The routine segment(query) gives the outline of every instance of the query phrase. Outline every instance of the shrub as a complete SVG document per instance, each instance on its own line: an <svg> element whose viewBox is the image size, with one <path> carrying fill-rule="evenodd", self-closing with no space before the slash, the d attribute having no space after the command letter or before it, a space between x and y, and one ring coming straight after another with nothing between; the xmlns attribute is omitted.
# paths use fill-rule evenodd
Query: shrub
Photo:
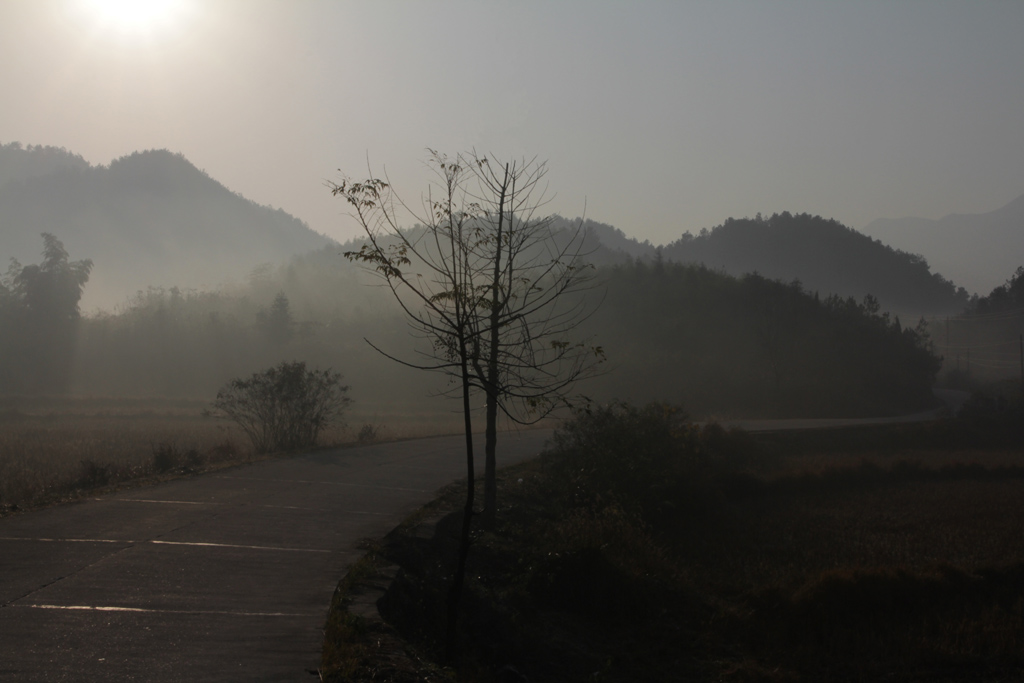
<svg viewBox="0 0 1024 683"><path fill-rule="evenodd" d="M358 443L362 444L375 443L380 437L380 427L369 423L364 423L360 429L357 437Z"/></svg>
<svg viewBox="0 0 1024 683"><path fill-rule="evenodd" d="M96 488L108 485L111 482L112 474L110 465L102 465L90 459L83 459L80 464L79 474L75 485L79 488L87 489Z"/></svg>
<svg viewBox="0 0 1024 683"><path fill-rule="evenodd" d="M235 421L250 438L257 453L276 451L296 451L314 446L321 430L338 419L351 400L345 395L350 387L341 384L341 374L329 370L307 370L304 362L284 362L277 366L254 374L249 379L233 379L219 391L213 405L213 414Z"/></svg>
<svg viewBox="0 0 1024 683"><path fill-rule="evenodd" d="M163 443L153 447L153 470L157 473L165 473L177 467L180 463L180 455L176 446L171 443Z"/></svg>
<svg viewBox="0 0 1024 683"><path fill-rule="evenodd" d="M698 425L687 421L687 415L677 406L655 403L640 407L621 402L582 410L555 432L553 447L545 456L552 483L570 506L580 506L596 511L616 505L629 513L639 513L646 523L662 521L688 510L704 509L718 500L720 482L732 480L747 464L755 445L747 434L739 430L727 430L716 423Z"/></svg>
<svg viewBox="0 0 1024 683"><path fill-rule="evenodd" d="M163 443L153 447L153 471L157 473L165 473L180 468L182 473L195 472L204 465L206 458L195 448L191 448L186 451L181 451L175 443Z"/></svg>
<svg viewBox="0 0 1024 683"><path fill-rule="evenodd" d="M232 439L226 438L212 448L211 453L214 458L218 460L231 460L239 458L242 452L238 445Z"/></svg>
<svg viewBox="0 0 1024 683"><path fill-rule="evenodd" d="M631 508L652 500L651 494L698 468L700 464L699 430L686 422L686 415L677 407L654 403L639 408L622 402L579 411L575 417L556 432L554 439L554 450L547 455L553 474L571 489L575 504L598 508L614 501Z"/></svg>

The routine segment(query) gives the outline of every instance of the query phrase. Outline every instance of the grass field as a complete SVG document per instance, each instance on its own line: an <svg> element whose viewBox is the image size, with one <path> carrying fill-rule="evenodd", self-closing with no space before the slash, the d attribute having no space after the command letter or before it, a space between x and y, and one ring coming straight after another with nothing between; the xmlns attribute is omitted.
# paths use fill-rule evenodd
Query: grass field
<svg viewBox="0 0 1024 683"><path fill-rule="evenodd" d="M155 476L174 476L251 460L251 445L242 431L232 423L202 416L209 402L179 399L64 398L0 397L0 515L28 507L60 501L87 491ZM362 440L387 440L449 433L457 428L457 421L446 414L413 413L390 415L384 406L357 406L346 418L347 426L333 427L321 434L320 443L324 447L344 445Z"/></svg>
<svg viewBox="0 0 1024 683"><path fill-rule="evenodd" d="M184 468L195 470L213 464L245 460L249 453L244 435L233 425L201 417L201 404L185 401L82 399L19 400L9 399L0 405L0 506L0 510L61 500L78 492Z"/></svg>

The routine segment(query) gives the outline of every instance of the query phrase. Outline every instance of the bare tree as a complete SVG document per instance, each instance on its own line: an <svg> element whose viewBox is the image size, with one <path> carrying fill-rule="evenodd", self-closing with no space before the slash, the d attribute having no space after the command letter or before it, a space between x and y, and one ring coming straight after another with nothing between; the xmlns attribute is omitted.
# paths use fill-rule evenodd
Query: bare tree
<svg viewBox="0 0 1024 683"><path fill-rule="evenodd" d="M473 393L482 392L485 397L485 524L493 524L496 508L496 452L498 412L519 423L536 422L566 400L572 384L604 358L600 348L568 339L587 312L584 292L588 288L590 268L581 262L582 228L553 233L550 219L537 217L545 202L545 165L532 160L495 165L475 152L451 158L430 149L430 167L436 175L416 212L394 194L388 182L379 178L329 185L335 195L344 197L368 239L361 249L345 255L369 266L385 281L417 335L426 342L418 359L398 358L370 342L379 352L409 367L446 373L453 378L462 401L466 444L467 490L458 564L449 601L447 655L453 655L456 616L468 551L475 482L472 433ZM414 221L413 228L402 227L402 214Z"/></svg>
<svg viewBox="0 0 1024 683"><path fill-rule="evenodd" d="M485 460L485 496L482 521L485 528L493 528L496 512L496 455L498 410L517 423L533 423L549 415L558 406L567 403L568 394L576 381L603 360L603 349L570 337L587 313L587 302L580 294L589 290L591 267L580 259L584 236L579 223L574 230L561 234L552 233L552 218L537 215L546 203L544 181L547 165L531 160L494 165L474 154L469 156L474 173L476 205L482 207L478 220L485 227L480 260L491 270L480 279L489 275L489 297L480 304L488 316L482 330L484 352L473 355L476 378L486 395Z"/></svg>

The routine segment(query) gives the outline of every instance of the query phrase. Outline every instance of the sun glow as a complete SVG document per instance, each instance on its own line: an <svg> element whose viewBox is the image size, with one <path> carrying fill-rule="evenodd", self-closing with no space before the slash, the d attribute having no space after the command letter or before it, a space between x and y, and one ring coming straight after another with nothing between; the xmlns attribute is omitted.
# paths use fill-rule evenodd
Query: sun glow
<svg viewBox="0 0 1024 683"><path fill-rule="evenodd" d="M151 33L168 27L177 17L183 9L183 0L84 0L84 4L99 23L127 34L136 33Z"/></svg>

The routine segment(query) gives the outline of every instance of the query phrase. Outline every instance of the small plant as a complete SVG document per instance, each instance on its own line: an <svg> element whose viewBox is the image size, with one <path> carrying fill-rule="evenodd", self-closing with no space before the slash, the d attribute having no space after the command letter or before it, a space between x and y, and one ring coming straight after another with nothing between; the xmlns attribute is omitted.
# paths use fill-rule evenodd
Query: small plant
<svg viewBox="0 0 1024 683"><path fill-rule="evenodd" d="M178 467L182 459L175 444L171 443L163 443L153 447L153 470L157 473L165 473Z"/></svg>
<svg viewBox="0 0 1024 683"><path fill-rule="evenodd" d="M78 488L88 489L104 486L110 483L111 477L111 465L102 465L90 459L81 460L79 475L76 483Z"/></svg>
<svg viewBox="0 0 1024 683"><path fill-rule="evenodd" d="M229 419L237 423L250 438L257 453L277 451L297 451L314 446L321 430L338 420L351 401L346 395L349 387L341 384L341 374L330 370L307 370L304 362L284 362L277 366L254 374L249 379L234 379L220 390L212 406L212 415Z"/></svg>
<svg viewBox="0 0 1024 683"><path fill-rule="evenodd" d="M365 423L360 429L357 436L358 443L363 444L375 443L380 437L381 427L369 423Z"/></svg>
<svg viewBox="0 0 1024 683"><path fill-rule="evenodd" d="M185 452L183 459L183 466L189 471L193 472L199 470L206 462L206 458L195 448L191 448Z"/></svg>
<svg viewBox="0 0 1024 683"><path fill-rule="evenodd" d="M213 447L211 453L219 460L232 460L237 458L242 452L238 445L232 439L226 439Z"/></svg>

